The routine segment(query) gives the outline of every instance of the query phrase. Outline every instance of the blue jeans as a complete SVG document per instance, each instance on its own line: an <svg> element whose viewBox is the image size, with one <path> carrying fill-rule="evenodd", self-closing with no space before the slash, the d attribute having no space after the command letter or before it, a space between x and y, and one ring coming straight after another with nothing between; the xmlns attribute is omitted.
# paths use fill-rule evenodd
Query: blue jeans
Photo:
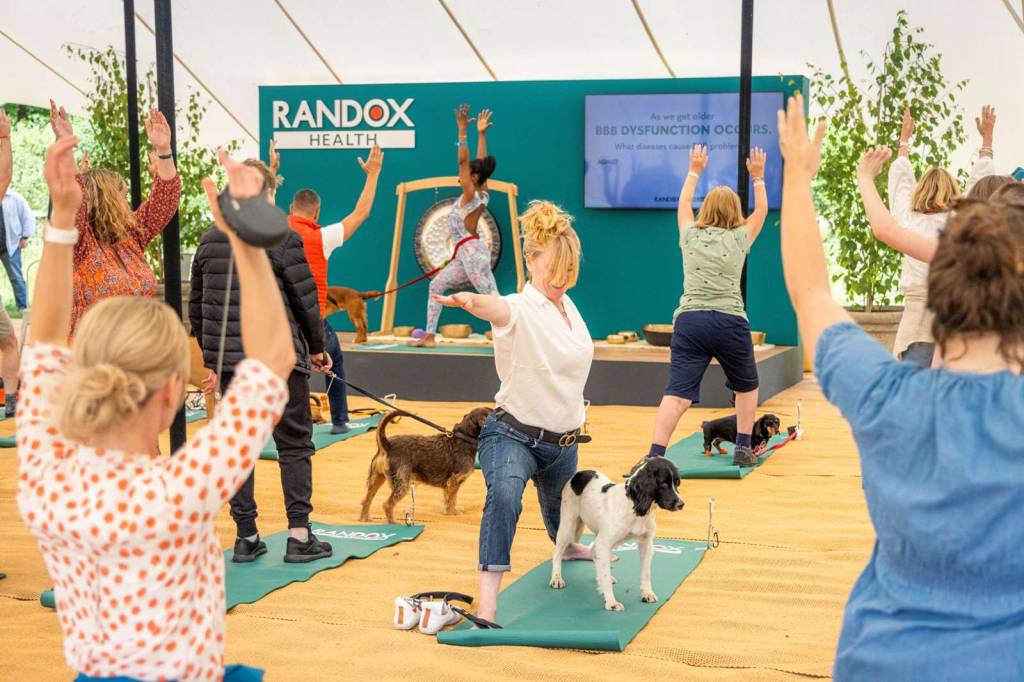
<svg viewBox="0 0 1024 682"><path fill-rule="evenodd" d="M19 249L12 254L8 254L5 245L0 251L0 260L2 262L13 289L17 308L24 311L27 307L27 288L25 280L22 273L21 258L21 250Z"/></svg>
<svg viewBox="0 0 1024 682"><path fill-rule="evenodd" d="M264 670L238 664L233 664L225 666L224 682L260 682L263 680ZM75 678L75 682L90 682L94 681L115 682L140 682L134 678L131 678L122 676L105 678L92 677L79 672L79 675Z"/></svg>
<svg viewBox="0 0 1024 682"><path fill-rule="evenodd" d="M912 342L899 358L903 361L911 363L926 369L930 368L933 360L935 344L926 342Z"/></svg>
<svg viewBox="0 0 1024 682"><path fill-rule="evenodd" d="M345 376L341 347L336 334L328 320L324 317L325 350L332 360L332 372L343 381L336 380L329 384L328 392L328 401L333 425L337 426L344 425L349 419L349 413L347 399L347 388L344 382Z"/></svg>
<svg viewBox="0 0 1024 682"><path fill-rule="evenodd" d="M577 471L577 445L563 447L535 439L498 420L493 412L486 421L478 439L478 456L487 487L487 492L480 530L478 571L506 572L511 570L510 552L522 506L522 497L528 480L532 480L536 488L544 524L550 539L554 542L559 526L562 489Z"/></svg>

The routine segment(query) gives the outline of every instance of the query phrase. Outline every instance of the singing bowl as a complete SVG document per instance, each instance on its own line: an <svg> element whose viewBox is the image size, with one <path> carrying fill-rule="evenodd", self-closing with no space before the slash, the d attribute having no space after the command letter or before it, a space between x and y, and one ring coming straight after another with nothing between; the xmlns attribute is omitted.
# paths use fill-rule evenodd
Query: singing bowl
<svg viewBox="0 0 1024 682"><path fill-rule="evenodd" d="M462 195L438 200L423 212L417 224L414 234L414 249L416 258L424 273L430 272L444 264L452 257L455 245L448 227L448 218L456 202ZM494 217L485 206L477 224L477 230L481 240L490 251L492 271L496 267L500 259L502 248L500 229Z"/></svg>
<svg viewBox="0 0 1024 682"><path fill-rule="evenodd" d="M395 337L411 337L414 327L410 326L395 326L392 332Z"/></svg>
<svg viewBox="0 0 1024 682"><path fill-rule="evenodd" d="M648 324L643 326L643 331L644 337L648 344L654 346L669 346L674 326L670 324Z"/></svg>
<svg viewBox="0 0 1024 682"><path fill-rule="evenodd" d="M447 338L468 338L472 332L471 326L467 324L448 324L440 326L440 331L441 335Z"/></svg>

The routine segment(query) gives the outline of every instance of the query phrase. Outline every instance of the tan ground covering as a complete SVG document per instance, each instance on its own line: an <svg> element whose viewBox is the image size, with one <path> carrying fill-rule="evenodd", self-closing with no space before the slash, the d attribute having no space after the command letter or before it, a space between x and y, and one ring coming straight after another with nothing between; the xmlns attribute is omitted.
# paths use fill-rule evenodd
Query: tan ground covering
<svg viewBox="0 0 1024 682"><path fill-rule="evenodd" d="M473 680L514 678L540 680L633 679L673 676L684 679L773 679L830 676L845 596L870 552L873 534L865 509L857 455L847 426L822 397L813 379L808 380L768 402L763 408L780 414L784 425L794 423L796 399L802 398L806 439L790 444L744 481L684 481L682 491L688 505L680 514L658 513L659 535L702 540L706 534L708 497L717 499L716 523L722 540L623 653L591 653L522 648L466 648L443 646L415 632L397 632L390 628L393 597L436 587L477 593L477 530L485 492L482 477L474 474L461 491L462 517L442 516L440 490L418 487L418 519L427 525L421 537L274 592L256 604L237 607L228 617L227 660L266 668L269 680L358 679ZM50 582L33 541L20 521L15 504L16 451L0 449L0 569L9 575L0 582L0 678L12 680L66 680L72 677L64 662L57 619L36 600ZM352 439L320 452L315 458L315 518L338 524L356 523L369 459L376 449L373 434ZM582 448L581 467L600 469L615 477L647 449L654 408L594 407L590 419L594 442ZM551 551L531 485L513 552L514 578L549 557ZM285 526L276 462L260 462L257 467L257 492L261 505L260 528L266 535ZM405 404L444 424L453 424L470 404ZM727 413L723 410L694 410L683 420L677 438L698 429L700 421ZM233 528L225 507L217 522L225 547L232 542ZM383 490L373 506L375 522L382 523ZM406 419L394 431L426 432ZM12 432L11 422L1 423L0 435Z"/></svg>

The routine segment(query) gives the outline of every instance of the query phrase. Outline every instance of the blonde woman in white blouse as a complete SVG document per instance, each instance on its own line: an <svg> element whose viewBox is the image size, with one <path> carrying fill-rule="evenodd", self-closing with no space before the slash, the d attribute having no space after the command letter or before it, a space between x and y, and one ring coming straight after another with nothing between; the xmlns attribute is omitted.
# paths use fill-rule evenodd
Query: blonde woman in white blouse
<svg viewBox="0 0 1024 682"><path fill-rule="evenodd" d="M488 490L480 528L479 561L481 584L477 616L493 622L502 576L511 569L510 553L527 481L534 481L546 530L553 543L559 527L561 491L577 469L577 443L589 440L581 431L585 416L583 393L593 358L593 343L583 317L566 293L578 280L580 241L572 227L572 217L550 202L534 200L521 219L524 230L524 254L531 278L522 293L505 296L465 293L434 297L445 306L460 307L493 325L496 367L502 384L495 398L497 408L484 425L479 438L479 459ZM590 559L590 548L577 544L568 551L572 559Z"/></svg>

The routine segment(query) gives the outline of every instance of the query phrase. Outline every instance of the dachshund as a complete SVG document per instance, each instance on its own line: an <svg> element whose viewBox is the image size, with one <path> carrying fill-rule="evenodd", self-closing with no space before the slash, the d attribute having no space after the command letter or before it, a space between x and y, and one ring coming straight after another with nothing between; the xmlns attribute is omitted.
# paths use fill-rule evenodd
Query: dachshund
<svg viewBox="0 0 1024 682"><path fill-rule="evenodd" d="M712 455L712 448L716 449L720 455L727 453L721 446L721 441L735 443L737 436L737 419L735 415L725 417L709 421L702 422L701 426L704 434L704 453L707 457ZM770 439L780 432L780 420L775 414L765 414L754 422L751 437L751 449L755 452L766 445Z"/></svg>

